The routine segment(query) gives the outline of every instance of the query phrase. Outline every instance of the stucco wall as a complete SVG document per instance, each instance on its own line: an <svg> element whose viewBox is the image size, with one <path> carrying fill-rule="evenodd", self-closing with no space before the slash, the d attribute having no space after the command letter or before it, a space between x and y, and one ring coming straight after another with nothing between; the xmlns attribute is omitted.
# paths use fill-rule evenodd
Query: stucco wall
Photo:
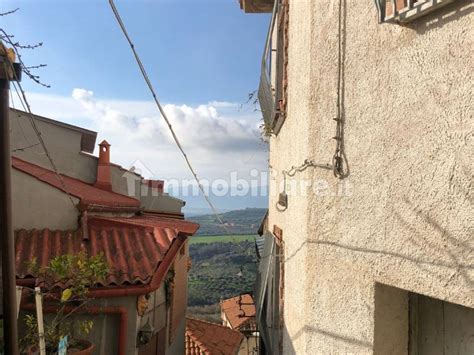
<svg viewBox="0 0 474 355"><path fill-rule="evenodd" d="M118 336L120 315L84 315L76 317L78 319L84 319L88 320L92 319L94 323L93 328L87 339L95 344L94 355L106 355L118 353ZM137 330L137 318L136 297L121 297L95 300L92 304L96 304L102 306L121 306L125 307L128 313L127 332L126 349L125 354L137 354L136 342Z"/></svg>
<svg viewBox="0 0 474 355"><path fill-rule="evenodd" d="M290 196L288 210L279 213L274 205L282 187L271 185L269 221L270 229L276 224L282 229L285 242L285 294L284 353L312 354L343 352L370 353L374 352L375 281L474 308L472 252L473 248L472 165L473 158L472 87L473 5L463 0L423 17L408 25L378 24L376 9L372 0L347 0L345 48L345 144L351 175L341 182L329 170L309 169L292 180L309 178L319 186L318 194L312 191L305 196ZM281 172L310 158L319 163L330 163L335 149L335 132L337 68L337 25L339 0L318 1L292 0L290 4L288 115L279 135L271 139L270 169L279 174L275 181L282 182Z"/></svg>
<svg viewBox="0 0 474 355"><path fill-rule="evenodd" d="M39 229L48 228L53 230L57 229L61 230L76 229L78 221L78 213L68 196L59 190L28 175L12 168L12 191L13 225L14 229L24 228L25 229ZM77 204L79 199L72 197L72 201Z"/></svg>
<svg viewBox="0 0 474 355"><path fill-rule="evenodd" d="M49 151L51 156L60 172L90 183L94 183L97 167L97 162L90 159L86 154L78 154L81 150L81 133L52 123L36 119L35 122ZM29 121L28 115L12 110L10 111L11 131L11 142L13 155L46 168L51 169L50 163ZM23 150L17 149L27 148Z"/></svg>
<svg viewBox="0 0 474 355"><path fill-rule="evenodd" d="M41 119L35 119L35 123L41 133L46 146L59 172L91 184L95 183L98 162L98 158L94 156L81 151L81 132ZM143 208L155 211L180 213L184 201L164 194L155 196L141 190L140 182L143 178L114 164L111 164L111 181L114 192L134 197L140 200ZM12 110L10 112L12 150L14 156L32 163L51 169L50 163L32 127L27 114ZM111 151L111 158L113 163L113 145Z"/></svg>

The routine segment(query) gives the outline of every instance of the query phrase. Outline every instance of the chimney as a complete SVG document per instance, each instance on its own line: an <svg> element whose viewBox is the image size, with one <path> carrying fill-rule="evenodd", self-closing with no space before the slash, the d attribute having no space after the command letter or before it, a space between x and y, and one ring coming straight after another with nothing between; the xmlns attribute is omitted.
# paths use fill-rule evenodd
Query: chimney
<svg viewBox="0 0 474 355"><path fill-rule="evenodd" d="M164 181L162 180L149 180L145 179L143 180L142 181L142 196L155 196L162 195L164 191Z"/></svg>
<svg viewBox="0 0 474 355"><path fill-rule="evenodd" d="M94 186L104 190L112 191L111 179L110 164L110 144L104 139L99 145L99 158L97 171L96 182Z"/></svg>

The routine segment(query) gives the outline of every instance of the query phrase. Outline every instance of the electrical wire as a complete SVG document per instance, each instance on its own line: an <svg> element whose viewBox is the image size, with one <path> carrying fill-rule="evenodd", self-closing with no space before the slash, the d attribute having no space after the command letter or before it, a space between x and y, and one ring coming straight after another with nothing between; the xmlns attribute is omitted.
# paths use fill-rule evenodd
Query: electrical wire
<svg viewBox="0 0 474 355"><path fill-rule="evenodd" d="M335 121L337 122L336 127L336 134L334 138L336 141L336 147L333 159L333 172L335 176L340 179L346 178L349 174L349 166L345 152L344 131L345 120L344 109L344 70L345 54L344 50L345 42L344 44L345 30L345 17L346 7L345 0L340 0L339 1L338 32L338 62L337 66L338 70L337 89L337 98L336 107L337 109ZM344 8L343 6L343 2L344 1Z"/></svg>
<svg viewBox="0 0 474 355"><path fill-rule="evenodd" d="M143 77L153 97L155 103L158 109L166 123L172 136L174 141L182 155L185 161L187 166L194 178L202 195L211 209L216 218L228 235L233 235L227 227L222 218L206 193L203 186L200 181L196 172L192 165L177 136L166 113L158 99L156 93L143 64L128 33L125 25L113 0L109 0L109 4L112 10L116 20L131 49Z"/></svg>
<svg viewBox="0 0 474 355"><path fill-rule="evenodd" d="M30 104L27 99L26 94L16 74L13 64L9 58L5 56L4 66L5 72L9 73L5 64L8 63L13 74L14 80L12 82L17 95L18 95L21 104L25 110L28 114L29 121L38 139L39 143L42 147L47 157L51 167L54 173L60 182L70 201L74 208L78 210L78 206L75 204L73 199L66 186L62 177L59 173L55 163L48 150L41 133L37 126L32 113ZM6 49L5 45L1 41L0 44L1 46ZM18 56L17 49L13 47L14 50Z"/></svg>

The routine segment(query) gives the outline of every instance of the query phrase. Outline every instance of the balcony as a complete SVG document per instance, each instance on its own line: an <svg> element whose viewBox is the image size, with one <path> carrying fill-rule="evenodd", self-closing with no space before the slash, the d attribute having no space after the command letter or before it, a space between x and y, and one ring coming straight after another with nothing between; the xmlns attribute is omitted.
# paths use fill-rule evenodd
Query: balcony
<svg viewBox="0 0 474 355"><path fill-rule="evenodd" d="M240 6L241 9L246 13L268 13L272 12L273 6L274 4L274 0L239 0Z"/></svg>
<svg viewBox="0 0 474 355"><path fill-rule="evenodd" d="M457 0L375 0L378 9L380 22L403 23L407 23L435 10L455 1Z"/></svg>
<svg viewBox="0 0 474 355"><path fill-rule="evenodd" d="M276 0L274 4L271 21L268 32L263 56L261 66L261 71L260 82L258 92L258 97L266 129L270 133L278 134L285 118L286 104L286 68L287 58L286 33L288 21L287 11L285 11L286 2L281 0Z"/></svg>

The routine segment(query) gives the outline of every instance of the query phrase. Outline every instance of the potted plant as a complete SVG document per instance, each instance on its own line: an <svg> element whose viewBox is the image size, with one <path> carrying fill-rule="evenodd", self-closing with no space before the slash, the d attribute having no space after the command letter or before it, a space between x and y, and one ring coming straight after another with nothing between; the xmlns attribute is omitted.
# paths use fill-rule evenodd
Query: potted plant
<svg viewBox="0 0 474 355"><path fill-rule="evenodd" d="M52 259L46 267L39 267L35 259L28 263L28 269L38 280L41 287L45 307L53 307L58 308L51 317L44 318L44 338L47 354L53 354L58 353L58 348L60 343L66 344L67 354L85 355L92 354L95 345L81 338L92 330L93 320L77 320L75 315L81 312L92 299L87 296L90 287L94 286L104 278L108 272L107 262L102 254L95 256L87 256L84 251L74 255L70 254L58 256ZM24 318L26 331L21 343L28 354L39 354L39 346L40 340L38 332L38 323L35 315L29 314Z"/></svg>

